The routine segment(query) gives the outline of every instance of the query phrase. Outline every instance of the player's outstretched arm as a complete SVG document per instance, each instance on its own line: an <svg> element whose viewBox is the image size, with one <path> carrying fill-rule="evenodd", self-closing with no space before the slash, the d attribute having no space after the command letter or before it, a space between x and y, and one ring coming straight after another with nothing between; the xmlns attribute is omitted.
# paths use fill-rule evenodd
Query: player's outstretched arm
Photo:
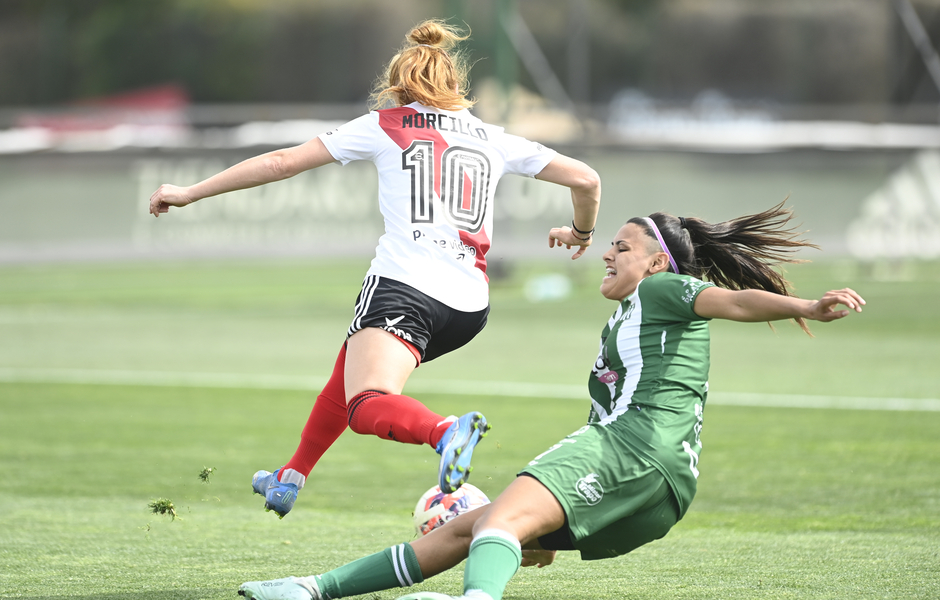
<svg viewBox="0 0 940 600"><path fill-rule="evenodd" d="M170 207L182 207L201 199L232 191L254 187L288 178L310 169L334 162L334 159L320 139L315 138L301 145L271 152L250 158L196 184L184 187L167 184L161 185L150 197L150 213L157 217L162 213L167 213Z"/></svg>
<svg viewBox="0 0 940 600"><path fill-rule="evenodd" d="M574 213L572 225L582 232L593 232L599 207L601 192L601 183L598 174L586 164L573 158L558 154L535 178L570 188ZM578 250L571 258L576 259L580 257L593 240L593 235L574 232L572 227L551 228L549 235L549 247L565 247L569 249L573 246L579 246Z"/></svg>
<svg viewBox="0 0 940 600"><path fill-rule="evenodd" d="M848 288L826 292L819 300L810 300L776 294L760 290L746 290L734 291L712 286L701 291L695 301L694 310L700 317L717 318L745 322L762 322L794 318L801 318L825 322L843 318L849 315L850 311L861 312L865 301L857 292ZM844 306L851 310L837 310L838 305Z"/></svg>

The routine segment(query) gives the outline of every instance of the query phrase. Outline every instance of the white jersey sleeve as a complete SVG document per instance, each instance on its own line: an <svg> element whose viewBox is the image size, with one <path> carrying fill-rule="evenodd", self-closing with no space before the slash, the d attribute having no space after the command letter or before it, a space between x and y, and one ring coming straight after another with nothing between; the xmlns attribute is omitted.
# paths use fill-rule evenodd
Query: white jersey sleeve
<svg viewBox="0 0 940 600"><path fill-rule="evenodd" d="M379 206L385 221L385 233L380 239L369 273L398 280L457 310L470 312L484 309L488 303L488 279L486 275L486 254L491 244L493 229L493 203L498 181L505 173L535 177L557 154L540 144L505 133L503 128L484 123L466 111L443 111L414 103L404 107L375 111L319 136L333 157L342 164L357 160L370 160L376 165L379 181Z"/></svg>
<svg viewBox="0 0 940 600"><path fill-rule="evenodd" d="M378 127L375 113L370 113L347 123L334 130L321 134L319 137L336 161L344 165L357 160L374 160L376 144L376 136L380 131Z"/></svg>
<svg viewBox="0 0 940 600"><path fill-rule="evenodd" d="M537 142L531 141L525 138L509 134L503 134L504 151L506 160L506 172L524 176L533 177L542 171L554 157L556 153Z"/></svg>

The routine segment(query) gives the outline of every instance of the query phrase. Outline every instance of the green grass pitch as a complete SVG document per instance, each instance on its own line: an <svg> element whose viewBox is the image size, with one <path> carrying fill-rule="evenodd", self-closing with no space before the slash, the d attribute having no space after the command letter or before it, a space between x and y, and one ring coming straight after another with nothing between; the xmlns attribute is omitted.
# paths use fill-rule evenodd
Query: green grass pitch
<svg viewBox="0 0 940 600"><path fill-rule="evenodd" d="M253 471L279 467L292 451L315 394L308 390L127 384L149 372L325 378L340 345L365 266L362 262L233 261L0 267L0 598L189 599L233 598L241 581L318 573L412 537L411 511L418 497L435 482L437 455L428 448L400 445L346 433L317 466L292 513L280 522L249 489ZM849 263L791 266L790 274L802 296L851 284L870 302L864 313L832 325L814 324L814 340L785 324L714 324L711 387L715 402L706 409L699 492L687 516L663 539L613 561L583 562L570 552L546 569L521 569L505 591L507 600L694 598L940 598L940 412L777 408L720 404L721 392L881 398L937 399L940 394L940 321L935 308L940 286L940 264L919 263L873 273ZM571 387L584 384L596 351L597 337L613 306L595 291L603 270L597 253L584 262L516 265L508 278L494 281L490 325L468 348L421 367L413 377L415 388L448 381L539 382ZM495 496L530 458L585 422L586 401L557 398L487 396L467 385L462 394L414 393L443 415L481 409L495 427L475 454L472 483ZM571 298L533 305L523 295L523 282L534 274L563 271L576 283ZM426 581L418 588L459 594L462 569ZM172 501L178 517L154 514L147 505L160 498ZM91 373L96 384L65 383L54 374ZM389 590L375 597L392 600L407 590ZM213 467L207 482L199 475Z"/></svg>

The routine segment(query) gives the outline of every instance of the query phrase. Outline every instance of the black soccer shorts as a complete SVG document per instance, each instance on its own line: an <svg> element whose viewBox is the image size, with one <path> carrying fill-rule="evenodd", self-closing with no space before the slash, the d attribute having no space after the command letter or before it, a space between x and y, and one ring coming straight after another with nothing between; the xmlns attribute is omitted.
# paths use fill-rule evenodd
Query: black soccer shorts
<svg viewBox="0 0 940 600"><path fill-rule="evenodd" d="M371 275L366 277L356 302L354 318L347 332L347 338L363 328L375 327L388 331L414 346L420 353L420 362L427 362L465 345L483 329L487 321L489 306L482 310L474 312L466 312L455 310L408 285L386 277Z"/></svg>

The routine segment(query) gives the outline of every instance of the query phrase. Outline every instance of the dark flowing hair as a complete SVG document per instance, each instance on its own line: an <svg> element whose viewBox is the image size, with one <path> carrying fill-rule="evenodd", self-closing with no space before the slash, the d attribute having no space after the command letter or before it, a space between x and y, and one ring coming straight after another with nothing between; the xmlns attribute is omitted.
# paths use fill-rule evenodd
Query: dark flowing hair
<svg viewBox="0 0 940 600"><path fill-rule="evenodd" d="M791 285L774 267L780 264L806 262L792 257L793 253L804 247L819 249L816 245L802 239L790 222L793 210L784 208L785 201L765 211L715 224L696 218L681 218L660 212L649 215L657 227L680 273L712 282L721 287L733 290L758 289L786 296L792 296ZM650 238L658 243L654 231L644 218L636 217L627 221L641 227ZM794 318L795 322L807 333L812 335L803 318Z"/></svg>

